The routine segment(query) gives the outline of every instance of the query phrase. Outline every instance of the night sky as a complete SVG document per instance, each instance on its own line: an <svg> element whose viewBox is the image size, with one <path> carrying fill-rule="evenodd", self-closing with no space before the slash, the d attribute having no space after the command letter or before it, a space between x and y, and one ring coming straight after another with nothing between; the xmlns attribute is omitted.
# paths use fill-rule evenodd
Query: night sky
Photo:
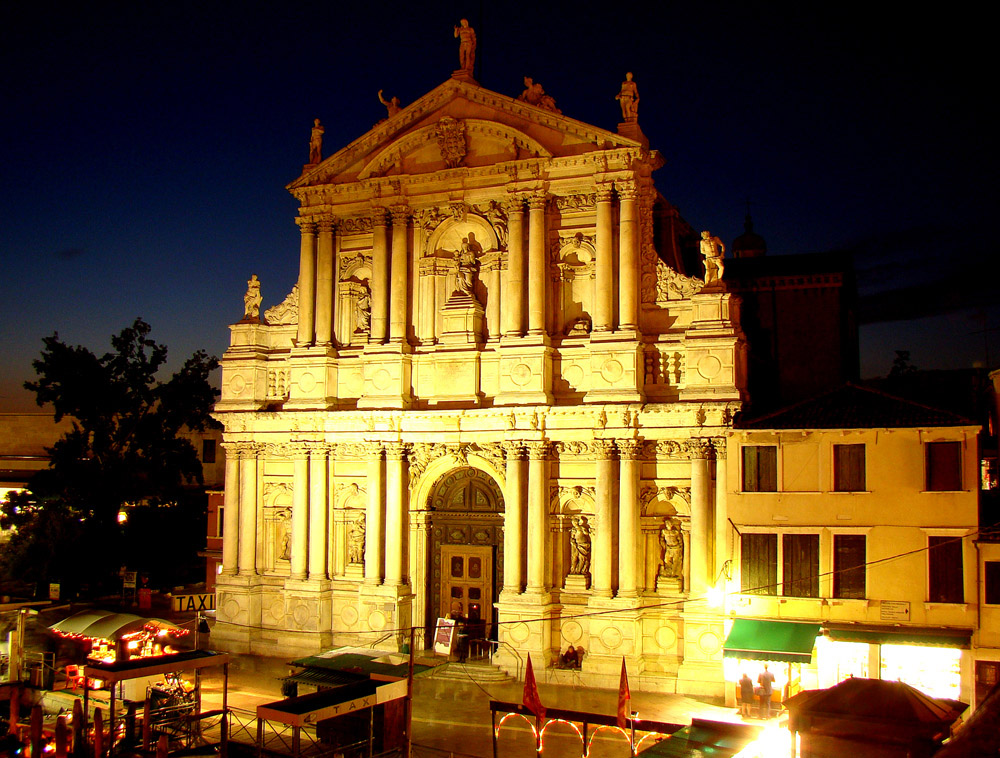
<svg viewBox="0 0 1000 758"><path fill-rule="evenodd" d="M983 329L1000 327L995 211L998 206L996 124L986 121L996 84L991 24L943 6L921 16L914 5L887 5L659 3L643 12L637 4L362 2L351 4L140 3L111 7L99 2L67 7L8 2L0 12L1 81L0 266L5 287L0 302L0 411L35 409L32 396L20 388L49 333L103 353L112 335L141 315L171 350L171 369L198 347L222 355L251 272L263 281L264 309L282 300L297 277L296 203L284 189L306 163L312 118L323 119L325 157L363 134L386 114L375 93L381 88L407 105L448 78L459 62L452 27L466 16L479 35L476 78L487 89L516 97L527 74L542 84L566 115L613 131L621 116L615 96L627 70L639 85L639 125L668 163L654 175L659 189L696 229L709 229L729 244L742 230L746 198L771 254L841 250L854 252L861 294L862 376L886 374L896 349L905 349L919 368L961 368L987 361ZM988 331L991 365L1000 359L1000 332Z"/></svg>

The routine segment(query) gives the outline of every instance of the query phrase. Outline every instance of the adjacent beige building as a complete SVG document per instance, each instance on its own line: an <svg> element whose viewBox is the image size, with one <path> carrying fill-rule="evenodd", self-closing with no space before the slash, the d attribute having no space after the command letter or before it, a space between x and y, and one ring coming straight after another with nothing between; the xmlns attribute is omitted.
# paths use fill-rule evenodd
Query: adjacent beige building
<svg viewBox="0 0 1000 758"><path fill-rule="evenodd" d="M978 426L955 415L852 385L755 420L738 423L727 439L730 465L725 489L731 528L727 534L732 570L721 610L735 626L743 619L816 624L819 631L809 664L777 668L779 686L791 678L793 687L829 687L849 676L902 680L932 695L974 703L975 669L995 666L998 656L996 592L991 602L982 583L983 558L995 545L981 545L978 529L979 483ZM738 677L740 668L754 670L754 662L727 663L728 677Z"/></svg>
<svg viewBox="0 0 1000 758"><path fill-rule="evenodd" d="M653 187L652 175L664 159L649 147L632 111L613 133L558 113L549 97L516 99L484 89L460 72L331 156L309 164L289 188L299 202L299 282L284 301L260 313L259 282L249 282L244 320L232 326L216 417L225 425L226 469L223 559L213 640L232 649L279 655L313 652L338 643L406 642L412 625L419 645L428 645L437 618L452 612L481 617L502 642L495 661L516 669L530 652L535 667L549 667L568 645L583 646L589 681L616 685L623 655L635 685L721 695L724 619L703 600L729 554L726 491L726 430L744 398L745 352L735 297L683 270L681 250L699 237Z"/></svg>

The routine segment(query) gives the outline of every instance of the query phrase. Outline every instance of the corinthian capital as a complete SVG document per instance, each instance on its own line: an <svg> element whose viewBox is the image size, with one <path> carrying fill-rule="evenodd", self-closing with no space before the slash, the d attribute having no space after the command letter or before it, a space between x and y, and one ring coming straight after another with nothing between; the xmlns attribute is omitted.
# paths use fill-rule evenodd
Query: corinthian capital
<svg viewBox="0 0 1000 758"><path fill-rule="evenodd" d="M523 443L519 441L513 441L509 440L501 443L504 452L507 459L523 460L525 453Z"/></svg>
<svg viewBox="0 0 1000 758"><path fill-rule="evenodd" d="M527 201L529 210L545 210L547 202L547 195L543 192L537 192L528 196Z"/></svg>
<svg viewBox="0 0 1000 758"><path fill-rule="evenodd" d="M727 456L727 441L725 437L713 437L711 441L714 451L716 459L721 460L725 460Z"/></svg>
<svg viewBox="0 0 1000 758"><path fill-rule="evenodd" d="M695 437L687 441L686 446L689 456L693 459L707 459L711 458L713 450L711 439L707 438L699 438Z"/></svg>
<svg viewBox="0 0 1000 758"><path fill-rule="evenodd" d="M609 183L602 183L597 185L596 190L596 201L599 203L611 203L614 187L613 183L607 182Z"/></svg>
<svg viewBox="0 0 1000 758"><path fill-rule="evenodd" d="M634 201L638 196L638 184L634 181L620 181L615 183L615 188L619 197L620 201Z"/></svg>
<svg viewBox="0 0 1000 758"><path fill-rule="evenodd" d="M385 445L385 454L387 460L403 460L405 459L408 446L404 443L400 442L387 442Z"/></svg>
<svg viewBox="0 0 1000 758"><path fill-rule="evenodd" d="M321 234L332 234L334 226L334 220L332 215L322 215L317 222L318 232Z"/></svg>
<svg viewBox="0 0 1000 758"><path fill-rule="evenodd" d="M307 217L297 217L294 222L300 227L300 231L302 235L311 234L315 234L317 230L317 222L315 218Z"/></svg>
<svg viewBox="0 0 1000 758"><path fill-rule="evenodd" d="M642 441L633 439L627 440L616 440L616 446L619 452L619 457L624 460L636 460L641 457L642 447Z"/></svg>
<svg viewBox="0 0 1000 758"><path fill-rule="evenodd" d="M390 210L393 226L404 226L408 224L411 217L411 209L405 205L395 205Z"/></svg>
<svg viewBox="0 0 1000 758"><path fill-rule="evenodd" d="M613 441L608 439L595 439L592 443L592 448L596 459L607 459L612 457L615 445Z"/></svg>
<svg viewBox="0 0 1000 758"><path fill-rule="evenodd" d="M536 460L544 460L548 455L550 445L548 441L539 441L526 441L524 444L528 454L529 459Z"/></svg>

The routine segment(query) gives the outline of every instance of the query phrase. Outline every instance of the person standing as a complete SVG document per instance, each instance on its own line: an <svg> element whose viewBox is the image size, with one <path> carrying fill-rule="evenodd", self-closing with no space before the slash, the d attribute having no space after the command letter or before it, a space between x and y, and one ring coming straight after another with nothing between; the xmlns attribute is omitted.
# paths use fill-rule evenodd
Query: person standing
<svg viewBox="0 0 1000 758"><path fill-rule="evenodd" d="M750 718L752 714L751 710L754 699L754 685L748 674L744 671L739 682L740 690L741 715L746 718Z"/></svg>
<svg viewBox="0 0 1000 758"><path fill-rule="evenodd" d="M768 670L768 664L765 663L763 672L758 676L758 680L761 690L761 718L770 719L771 700L773 685L775 678L774 674Z"/></svg>

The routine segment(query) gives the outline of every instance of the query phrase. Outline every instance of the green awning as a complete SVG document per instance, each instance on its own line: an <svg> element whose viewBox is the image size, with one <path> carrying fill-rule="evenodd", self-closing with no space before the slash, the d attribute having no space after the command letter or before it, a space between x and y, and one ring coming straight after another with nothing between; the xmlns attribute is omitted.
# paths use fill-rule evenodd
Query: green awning
<svg viewBox="0 0 1000 758"><path fill-rule="evenodd" d="M838 641L877 644L901 644L969 649L972 633L972 629L952 629L937 627L905 626L882 626L873 624L825 623L824 629L831 640Z"/></svg>
<svg viewBox="0 0 1000 758"><path fill-rule="evenodd" d="M820 625L815 623L806 623L752 619L736 619L724 644L724 657L770 661L809 663Z"/></svg>

